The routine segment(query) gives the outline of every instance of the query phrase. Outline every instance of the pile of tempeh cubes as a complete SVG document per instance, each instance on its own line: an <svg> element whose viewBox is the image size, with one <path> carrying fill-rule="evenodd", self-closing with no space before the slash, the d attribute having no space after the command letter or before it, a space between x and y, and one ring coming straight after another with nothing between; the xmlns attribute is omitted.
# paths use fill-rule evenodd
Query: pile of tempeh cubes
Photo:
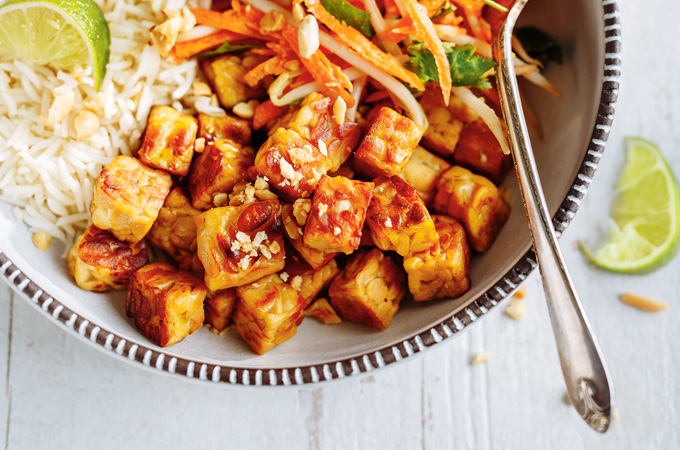
<svg viewBox="0 0 680 450"><path fill-rule="evenodd" d="M416 301L456 297L469 289L470 248L482 253L490 246L509 214L508 205L496 185L506 173L508 161L484 124L459 104L445 105L427 92L422 98L431 126L425 133L407 117L386 106L365 107L361 120L352 122L334 112L332 100L314 92L263 130L264 143L255 152L250 121L231 116L187 115L165 105L152 108L141 147L135 157L121 155L99 173L90 208L93 223L79 238L68 254L68 268L79 287L97 292L127 288L126 312L145 335L159 347L175 344L207 323L217 333L232 327L260 355L293 336L306 313L330 324L344 319L386 329L408 291ZM149 261L148 244L165 253L174 264ZM441 155L430 153L420 143Z"/></svg>

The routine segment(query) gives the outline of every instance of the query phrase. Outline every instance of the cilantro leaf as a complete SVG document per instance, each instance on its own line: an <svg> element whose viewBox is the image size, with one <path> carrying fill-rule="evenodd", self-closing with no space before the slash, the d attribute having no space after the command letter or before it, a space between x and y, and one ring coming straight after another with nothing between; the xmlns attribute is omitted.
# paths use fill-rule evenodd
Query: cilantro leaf
<svg viewBox="0 0 680 450"><path fill-rule="evenodd" d="M367 12L355 7L346 0L321 0L323 7L332 15L341 22L356 29L369 39L374 36L375 32L370 22L370 16Z"/></svg>
<svg viewBox="0 0 680 450"><path fill-rule="evenodd" d="M451 68L452 82L453 86L468 86L485 90L492 87L487 78L482 76L488 71L497 64L493 60L475 54L475 46L468 44L459 47L449 43L443 43L444 49ZM430 81L440 82L434 57L425 44L420 43L409 46L407 50L411 56L409 66L424 84Z"/></svg>
<svg viewBox="0 0 680 450"><path fill-rule="evenodd" d="M529 55L545 64L550 61L555 62L559 64L563 64L563 56L561 48L557 42L550 36L537 28L531 27L524 27L516 30L515 35L519 40Z"/></svg>
<svg viewBox="0 0 680 450"><path fill-rule="evenodd" d="M454 86L469 86L478 88L484 90L491 88L491 85L487 78L482 76L488 71L497 65L492 59L483 57L475 54L476 47L469 44L461 46L453 47L446 50L448 60L451 67L452 80Z"/></svg>
<svg viewBox="0 0 680 450"><path fill-rule="evenodd" d="M228 40L224 42L224 43L217 48L212 50L202 52L193 56L199 58L204 57L208 57L217 56L249 49L255 48L255 45L231 45Z"/></svg>

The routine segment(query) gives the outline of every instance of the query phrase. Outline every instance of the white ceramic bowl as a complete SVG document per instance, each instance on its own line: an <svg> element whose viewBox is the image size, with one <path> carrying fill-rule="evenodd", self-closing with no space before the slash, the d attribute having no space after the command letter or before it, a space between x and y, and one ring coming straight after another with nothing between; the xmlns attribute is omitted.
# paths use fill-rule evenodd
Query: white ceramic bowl
<svg viewBox="0 0 680 450"><path fill-rule="evenodd" d="M67 331L93 343L108 354L174 374L220 383L256 385L281 385L311 383L363 373L394 363L454 337L505 298L524 280L535 264L530 248L530 239L515 179L508 179L505 184L511 189L512 215L490 250L473 258L471 272L472 288L458 299L421 303L403 302L389 329L381 331L348 322L327 327L314 320L305 320L295 337L262 356L255 355L233 330L221 337L203 329L178 344L168 348L155 347L141 334L124 313L124 293L96 294L78 289L71 281L59 245L45 255L34 248L27 228L16 222L8 205L0 205L0 274L48 319L61 324ZM560 100L536 88L527 87L527 97L541 124L544 139L533 138L533 144L549 208L554 214L554 224L558 233L566 228L587 190L608 136L618 91L620 30L616 0L595 1L591 0L546 0L530 2L522 17L521 25L531 24L549 32L561 43L565 58L564 65L551 65L545 74L566 96Z"/></svg>

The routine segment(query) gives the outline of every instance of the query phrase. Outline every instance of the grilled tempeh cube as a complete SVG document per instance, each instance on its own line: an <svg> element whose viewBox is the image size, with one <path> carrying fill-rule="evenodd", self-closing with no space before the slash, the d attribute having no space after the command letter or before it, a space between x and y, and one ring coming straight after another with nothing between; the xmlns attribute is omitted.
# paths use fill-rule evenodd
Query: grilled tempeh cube
<svg viewBox="0 0 680 450"><path fill-rule="evenodd" d="M230 206L211 209L195 217L198 232L197 239L198 255L205 269L205 282L209 289L214 291L242 285L283 269L285 263L283 233L279 202L274 200L251 203L235 207Z"/></svg>
<svg viewBox="0 0 680 450"><path fill-rule="evenodd" d="M318 269L312 268L299 254L293 253L287 253L286 258L286 264L283 271L279 275L294 288L298 291L308 305L314 300L323 289L327 288L334 277L338 274L339 270L337 263L334 259Z"/></svg>
<svg viewBox="0 0 680 450"><path fill-rule="evenodd" d="M464 121L456 114L454 106L457 100L455 96L450 96L450 104L448 108L444 103L440 89L435 89L429 88L419 98L419 103L423 106L429 125L422 138L422 145L434 152L442 156L447 157L453 154L455 150L462 130L464 126Z"/></svg>
<svg viewBox="0 0 680 450"><path fill-rule="evenodd" d="M251 99L260 97L265 93L265 89L261 83L254 87L249 86L245 81L244 76L251 69L262 62L268 57L250 55L247 51L243 56L233 55L225 55L206 60L202 64L203 72L210 83L219 100L220 104L226 109L231 109L238 103L247 101Z"/></svg>
<svg viewBox="0 0 680 450"><path fill-rule="evenodd" d="M420 251L438 248L438 241L434 224L424 203L414 188L397 175L390 178L380 177L375 179L372 199L366 215L366 221L370 229L373 240L376 246L384 251L393 250L404 257Z"/></svg>
<svg viewBox="0 0 680 450"><path fill-rule="evenodd" d="M408 275L408 281L409 289L415 301L424 301L436 298L455 298L468 290L470 285L468 275L469 269L470 251L462 225L456 220L447 216L434 215L433 218L438 236L440 245L439 251L424 251L404 259L404 267Z"/></svg>
<svg viewBox="0 0 680 450"><path fill-rule="evenodd" d="M298 107L294 109L280 121L282 127L296 132L304 139L320 150L330 161L329 171L336 171L349 157L358 144L361 137L361 130L357 123L346 120L340 125L335 121L333 113L333 103L331 99L318 93L313 93L306 96Z"/></svg>
<svg viewBox="0 0 680 450"><path fill-rule="evenodd" d="M288 241L291 245L312 268L319 269L340 253L337 252L324 252L311 247L305 244L303 238L303 228L306 222L300 223L293 214L293 205L287 204L282 207L282 217L284 228ZM310 202L310 212L311 210L311 201L304 199Z"/></svg>
<svg viewBox="0 0 680 450"><path fill-rule="evenodd" d="M173 258L180 263L182 269L200 273L203 269L196 253L196 240L197 232L194 217L202 212L193 207L189 198L182 188L177 187L173 189L167 197L164 204L159 213L157 219L147 235L147 239L152 245L165 251Z"/></svg>
<svg viewBox="0 0 680 450"><path fill-rule="evenodd" d="M422 136L423 132L418 125L406 117L387 107L381 107L373 119L364 137L356 151L353 158L353 168L361 173L372 176L389 176L397 175L406 164Z"/></svg>
<svg viewBox="0 0 680 450"><path fill-rule="evenodd" d="M203 304L207 290L202 281L189 273L175 269L172 265L165 263L154 263L139 269L132 277L127 295L125 306L127 316L133 318L137 327L155 344L162 347L166 347L179 342L187 336L201 328L204 320Z"/></svg>
<svg viewBox="0 0 680 450"><path fill-rule="evenodd" d="M83 289L98 292L105 292L111 289L125 289L133 273L148 263L148 252L146 242L143 240L134 244L118 240L110 231L102 230L91 224L77 239L74 245L67 254L67 264L68 270L78 286Z"/></svg>
<svg viewBox="0 0 680 450"><path fill-rule="evenodd" d="M220 332L226 330L231 323L232 314L237 298L237 294L236 287L217 291L209 291L206 296L204 303L205 323L210 324L213 331Z"/></svg>
<svg viewBox="0 0 680 450"><path fill-rule="evenodd" d="M216 139L206 147L202 154L193 162L189 177L188 188L191 195L193 205L196 209L205 210L215 206L214 197L221 194L228 194L236 184L248 179L247 170L252 165L255 158L255 151L250 147L240 145L228 139Z"/></svg>
<svg viewBox="0 0 680 450"><path fill-rule="evenodd" d="M157 105L151 109L144 135L144 140L138 154L139 160L151 167L164 170L175 175L184 176L188 174L194 152L194 144L196 139L198 127L196 118L190 115L181 113L169 106Z"/></svg>
<svg viewBox="0 0 680 450"><path fill-rule="evenodd" d="M379 249L374 249L367 252L359 251L353 255L339 275L334 278L329 289L330 302L334 310L344 319L355 322L365 323L372 326L385 329L390 325L391 321L407 291L403 269L396 264Z"/></svg>
<svg viewBox="0 0 680 450"><path fill-rule="evenodd" d="M460 135L459 142L453 155L453 159L456 163L490 179L493 183L498 185L502 182L504 177L512 165L512 161L510 155L505 155L502 150L498 141L489 128L480 118L466 125Z"/></svg>
<svg viewBox="0 0 680 450"><path fill-rule="evenodd" d="M414 187L426 205L430 205L434 199L436 192L436 183L438 178L441 173L451 167L451 164L420 146L417 146L411 157L406 165L398 175L404 179Z"/></svg>
<svg viewBox="0 0 680 450"><path fill-rule="evenodd" d="M232 319L236 330L254 351L261 355L295 335L298 327L304 317L303 311L306 305L304 300L297 291L287 284L276 274L271 274L256 281L237 288L239 299L236 305Z"/></svg>
<svg viewBox="0 0 680 450"><path fill-rule="evenodd" d="M139 242L145 236L152 226L170 190L172 182L171 176L162 171L149 168L144 165L138 160L129 156L120 155L101 171L95 183L90 209L93 224L99 228L111 231L116 238L133 243Z"/></svg>
<svg viewBox="0 0 680 450"><path fill-rule="evenodd" d="M328 158L315 147L299 135L296 131L279 128L263 145L258 152L253 166L248 170L252 179L258 176L268 179L270 189L278 194L285 200L292 202L299 198L310 197L314 191L320 178L327 173L329 162Z"/></svg>
<svg viewBox="0 0 680 450"><path fill-rule="evenodd" d="M502 198L497 187L485 177L474 174L461 166L453 166L442 174L437 183L437 193L433 205L434 211L454 218L460 221L464 226L470 246L476 251L483 252L490 246L509 216L509 207Z"/></svg>
<svg viewBox="0 0 680 450"><path fill-rule="evenodd" d="M340 323L342 320L333 309L329 302L327 298L319 298L306 308L304 312L305 315L313 316L319 319L322 323L327 324L331 324Z"/></svg>
<svg viewBox="0 0 680 450"><path fill-rule="evenodd" d="M242 146L247 146L251 144L251 136L252 132L248 121L228 115L222 116L213 116L199 112L198 117L198 132L197 137L204 139L206 144L217 139L228 139Z"/></svg>
<svg viewBox="0 0 680 450"><path fill-rule="evenodd" d="M310 213L305 225L303 238L304 244L311 247L324 252L341 252L349 254L359 247L367 209L372 196L373 183L353 180L340 176L334 177L323 176L320 180L314 195Z"/></svg>

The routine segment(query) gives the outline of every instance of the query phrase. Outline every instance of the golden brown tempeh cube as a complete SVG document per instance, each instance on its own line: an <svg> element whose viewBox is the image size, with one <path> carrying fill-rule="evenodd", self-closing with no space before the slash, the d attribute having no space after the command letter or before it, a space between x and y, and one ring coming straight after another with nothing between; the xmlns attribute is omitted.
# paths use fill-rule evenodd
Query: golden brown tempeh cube
<svg viewBox="0 0 680 450"><path fill-rule="evenodd" d="M341 323L341 319L333 309L329 302L327 298L319 298L306 308L304 312L305 315L313 316L319 319L322 323L326 324L330 324Z"/></svg>
<svg viewBox="0 0 680 450"><path fill-rule="evenodd" d="M287 284L276 274L272 274L240 287L237 289L239 300L236 305L232 319L236 330L254 351L261 355L295 335L298 326L304 318L303 310L307 304L297 291Z"/></svg>
<svg viewBox="0 0 680 450"><path fill-rule="evenodd" d="M268 57L256 56L246 53L242 56L232 55L227 55L219 56L213 59L205 60L202 64L203 72L210 83L219 100L220 104L226 109L231 109L238 103L247 101L251 99L260 97L265 93L265 89L261 83L254 87L249 86L245 81L244 77L247 72L254 67L264 61Z"/></svg>
<svg viewBox="0 0 680 450"><path fill-rule="evenodd" d="M148 263L148 253L147 246L144 240L134 244L118 240L110 231L102 230L91 224L77 239L74 245L67 254L67 264L68 270L78 286L83 289L98 292L105 292L111 289L125 289L133 273Z"/></svg>
<svg viewBox="0 0 680 450"><path fill-rule="evenodd" d="M286 264L283 271L279 275L295 289L298 291L308 305L314 300L323 289L327 288L331 281L339 272L338 265L334 259L318 269L313 268L298 254L289 252L286 256Z"/></svg>
<svg viewBox="0 0 680 450"><path fill-rule="evenodd" d="M324 252L311 247L305 244L303 238L303 228L305 223L300 224L293 215L293 205L287 204L282 207L282 218L285 232L289 242L292 246L311 267L318 270L340 253L337 252ZM311 212L311 203L310 210Z"/></svg>
<svg viewBox="0 0 680 450"><path fill-rule="evenodd" d="M371 235L376 246L384 251L393 250L405 257L414 253L431 249L436 250L439 246L434 224L424 203L414 188L400 177L394 176L390 178L380 177L375 179L372 199L366 215L366 221L371 230Z"/></svg>
<svg viewBox="0 0 680 450"><path fill-rule="evenodd" d="M320 178L328 172L329 160L318 149L305 140L296 131L279 128L263 145L258 152L253 166L249 171L251 178L258 176L265 178L269 182L270 188L284 199L291 202L299 198L310 197L314 191Z"/></svg>
<svg viewBox="0 0 680 450"><path fill-rule="evenodd" d="M319 93L313 93L306 96L298 107L281 120L281 126L296 132L304 139L320 150L330 161L328 171L336 171L349 157L358 144L361 137L361 130L357 123L346 120L340 125L335 121L333 113L333 101Z"/></svg>
<svg viewBox="0 0 680 450"><path fill-rule="evenodd" d="M227 115L223 116L213 116L206 114L198 113L198 138L203 138L206 144L216 139L228 139L242 146L247 146L251 144L251 130L249 121Z"/></svg>
<svg viewBox="0 0 680 450"><path fill-rule="evenodd" d="M162 171L149 168L144 165L138 160L129 156L120 155L101 171L95 183L90 209L93 224L99 228L111 231L116 238L133 243L139 242L145 236L152 226L170 190L172 183L171 176Z"/></svg>
<svg viewBox="0 0 680 450"><path fill-rule="evenodd" d="M372 196L373 183L353 180L340 176L334 177L322 176L314 195L310 213L305 225L303 238L305 245L324 252L342 252L349 254L359 247L367 209Z"/></svg>
<svg viewBox="0 0 680 450"><path fill-rule="evenodd" d="M283 233L279 202L274 200L251 203L235 207L230 206L212 209L196 216L198 255L205 269L205 283L212 292L246 284L283 269L285 263Z"/></svg>
<svg viewBox="0 0 680 450"><path fill-rule="evenodd" d="M485 123L480 118L466 125L462 132L455 152L453 155L453 159L456 163L490 179L495 184L500 184L508 171L512 165L512 161L510 155L505 155L502 150L498 141Z"/></svg>
<svg viewBox="0 0 680 450"><path fill-rule="evenodd" d="M426 205L431 204L436 194L436 183L438 178L441 173L451 167L451 164L418 145L406 165L398 175L404 179L414 187Z"/></svg>
<svg viewBox="0 0 680 450"><path fill-rule="evenodd" d="M167 197L151 229L146 237L152 245L167 252L170 256L180 263L182 269L198 272L203 270L202 266L196 255L196 228L194 217L202 212L192 207L189 197L182 189L178 187L173 189Z"/></svg>
<svg viewBox="0 0 680 450"><path fill-rule="evenodd" d="M432 151L437 153L442 156L447 157L453 154L455 150L462 130L464 126L464 120L456 114L456 103L457 99L455 96L451 96L448 108L444 103L440 88L430 88L425 91L419 99L419 103L422 105L428 120L429 125L422 138L422 145Z"/></svg>
<svg viewBox="0 0 680 450"><path fill-rule="evenodd" d="M162 347L166 347L179 342L187 336L201 328L204 320L203 304L207 290L202 281L189 273L175 269L172 265L165 263L154 263L139 269L132 277L128 291L125 306L127 316L133 318L137 327L155 344Z"/></svg>
<svg viewBox="0 0 680 450"><path fill-rule="evenodd" d="M391 109L386 107L381 107L371 123L353 158L353 167L361 173L373 176L389 176L397 175L406 164L422 136L423 131L413 121Z"/></svg>
<svg viewBox="0 0 680 450"><path fill-rule="evenodd" d="M237 300L237 292L235 287L229 289L214 291L209 291L206 296L204 303L205 319L205 323L210 324L213 331L220 332L225 330L230 326L233 309Z"/></svg>
<svg viewBox="0 0 680 450"><path fill-rule="evenodd" d="M453 166L442 174L437 183L437 193L433 206L435 212L453 217L461 222L465 229L470 246L477 251L482 252L488 249L507 219L509 212L509 206L505 203L496 186L486 178L475 174L460 166Z"/></svg>
<svg viewBox="0 0 680 450"><path fill-rule="evenodd" d="M214 201L216 195L223 194L228 194L236 184L248 179L247 170L252 165L255 158L255 152L251 147L239 145L229 139L217 139L210 143L194 162L189 175L188 187L194 207L201 210L209 209L215 206Z"/></svg>
<svg viewBox="0 0 680 450"><path fill-rule="evenodd" d="M335 277L329 288L330 301L333 308L343 319L363 323L380 328L385 329L389 326L394 315L398 310L400 302L407 292L405 272L379 249L374 249L367 252L359 251L354 254L339 275Z"/></svg>
<svg viewBox="0 0 680 450"><path fill-rule="evenodd" d="M188 174L194 152L194 144L196 139L198 127L196 118L190 115L181 113L169 106L157 105L151 109L144 135L144 140L138 154L139 160L151 167L164 170L175 175L184 176Z"/></svg>
<svg viewBox="0 0 680 450"><path fill-rule="evenodd" d="M465 231L460 223L456 220L447 216L434 215L433 217L440 243L440 250L435 252L431 251L420 252L404 260L404 267L408 275L408 281L409 289L415 301L424 301L436 298L455 298L468 290L470 285L468 276L469 268L470 251L466 239Z"/></svg>

